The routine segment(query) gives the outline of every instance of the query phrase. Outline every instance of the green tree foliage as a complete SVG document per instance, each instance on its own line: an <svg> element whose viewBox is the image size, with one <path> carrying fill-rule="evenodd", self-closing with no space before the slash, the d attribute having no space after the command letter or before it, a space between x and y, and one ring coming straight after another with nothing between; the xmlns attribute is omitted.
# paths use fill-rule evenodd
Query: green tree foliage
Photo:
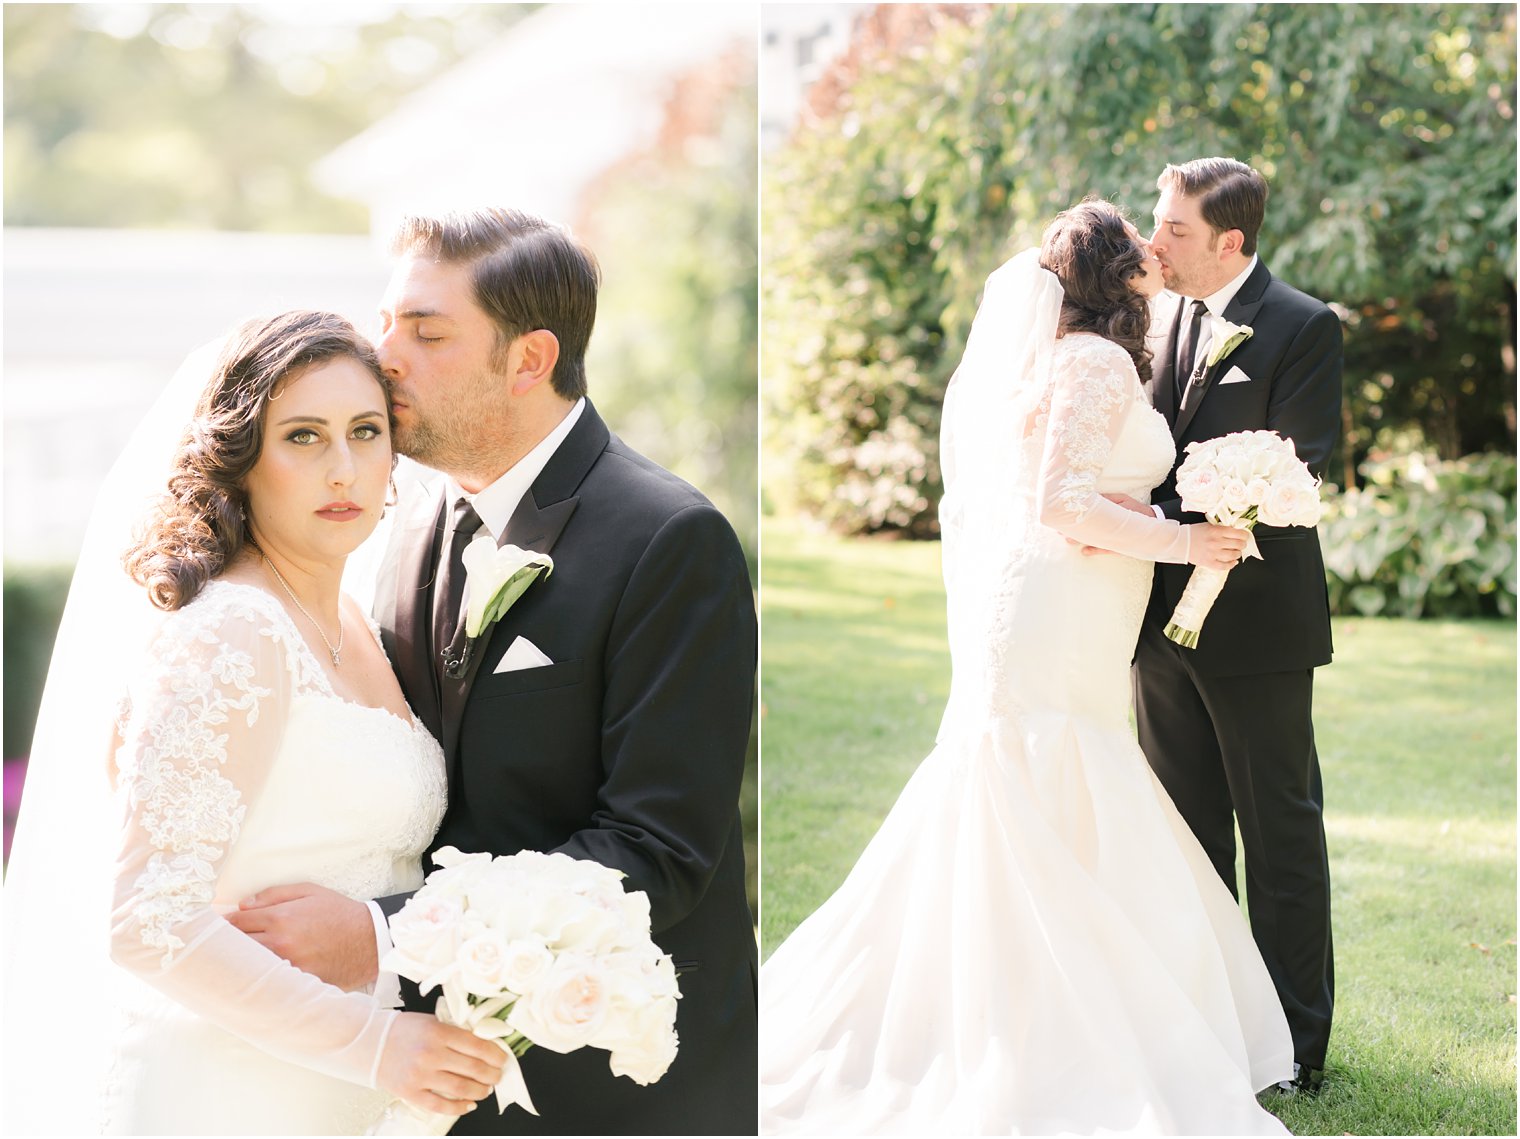
<svg viewBox="0 0 1520 1139"><path fill-rule="evenodd" d="M933 533L939 402L965 340L982 279L1010 253L1034 243L1054 213L1091 192L1110 197L1147 226L1156 175L1167 162L1220 153L1253 163L1273 185L1260 247L1275 274L1336 306L1346 324L1346 423L1337 473L1352 472L1371 450L1414 429L1444 460L1486 449L1514 451L1516 39L1513 5L1137 5L994 5L967 22L947 21L930 41L908 52L864 61L836 112L799 132L775 163L766 187L766 384L788 486L770 488L779 504L809 508L842 529Z"/></svg>
<svg viewBox="0 0 1520 1139"><path fill-rule="evenodd" d="M606 272L589 362L593 398L610 423L634 445L705 492L736 527L755 575L757 560L757 329L756 88L752 78L726 88L713 115L715 129L688 139L678 154L653 152L615 170L608 190L591 206L591 242Z"/></svg>
<svg viewBox="0 0 1520 1139"><path fill-rule="evenodd" d="M332 198L309 183L310 165L393 108L404 96L539 6L531 4L374 5L347 24L318 18L281 22L255 4L4 5L4 196L6 225L183 228L297 232L364 232L367 218L361 205Z"/></svg>

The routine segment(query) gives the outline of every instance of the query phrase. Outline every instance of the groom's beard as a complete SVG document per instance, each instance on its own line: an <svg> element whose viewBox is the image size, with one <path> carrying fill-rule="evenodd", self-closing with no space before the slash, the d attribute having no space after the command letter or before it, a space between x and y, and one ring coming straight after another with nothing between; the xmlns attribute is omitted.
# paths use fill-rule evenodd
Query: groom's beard
<svg viewBox="0 0 1520 1139"><path fill-rule="evenodd" d="M490 484L503 472L502 455L510 450L505 438L510 429L506 421L511 413L497 402L507 378L487 372L465 378L431 405L422 408L411 391L397 387L394 396L405 405L395 421L393 444L395 451L423 465L454 477L457 481Z"/></svg>

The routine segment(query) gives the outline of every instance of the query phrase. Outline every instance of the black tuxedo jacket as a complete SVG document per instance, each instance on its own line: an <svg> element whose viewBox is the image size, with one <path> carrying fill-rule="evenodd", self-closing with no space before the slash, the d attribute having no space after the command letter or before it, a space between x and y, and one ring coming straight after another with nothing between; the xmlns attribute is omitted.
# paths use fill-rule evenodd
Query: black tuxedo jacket
<svg viewBox="0 0 1520 1139"><path fill-rule="evenodd" d="M756 946L746 894L738 799L752 715L758 637L752 590L740 545L727 521L698 491L628 448L610 432L589 402L510 520L503 542L553 555L553 572L537 579L477 645L464 680L440 682L430 643L433 577L449 507L436 492L399 516L377 587L375 607L384 642L414 712L444 744L450 800L434 845L502 855L528 849L594 860L626 872L625 886L649 894L655 940L673 957L679 976L679 1055L663 1079L645 1088L610 1073L605 1050L587 1048L565 1056L535 1047L522 1060L539 1119L512 1107L503 1119L490 1099L457 1124L454 1133L577 1134L756 1134ZM494 668L517 637L526 637L555 663L494 675ZM381 901L388 914L400 908L405 896ZM431 1012L433 997L416 1006Z"/></svg>
<svg viewBox="0 0 1520 1139"><path fill-rule="evenodd" d="M1168 517L1188 522L1203 520L1201 515L1183 512L1174 484L1187 444L1238 431L1269 429L1293 441L1297 454L1317 477L1323 477L1340 428L1342 336L1339 320L1323 303L1273 278L1260 259L1223 315L1230 323L1252 326L1253 335L1195 381L1179 409L1174 389L1174 360L1186 298L1179 298L1157 343L1148 394L1172 426L1178 450L1177 464L1152 498ZM1325 572L1316 528L1257 526L1254 531L1263 559L1249 559L1232 570L1189 659L1201 675L1238 676L1310 668L1330 662L1332 648ZM1158 563L1156 587L1147 620L1168 620L1193 567ZM1247 380L1222 383L1235 369Z"/></svg>

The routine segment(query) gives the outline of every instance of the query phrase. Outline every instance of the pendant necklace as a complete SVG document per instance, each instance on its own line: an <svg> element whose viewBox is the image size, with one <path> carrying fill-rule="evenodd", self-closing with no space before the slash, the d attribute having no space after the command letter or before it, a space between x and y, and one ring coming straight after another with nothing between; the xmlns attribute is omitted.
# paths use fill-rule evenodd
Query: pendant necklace
<svg viewBox="0 0 1520 1139"><path fill-rule="evenodd" d="M321 626L305 607L301 603L273 563L264 552L259 550L261 556L279 584L299 610L315 628L328 651L334 668L340 665L340 653L343 645L344 633L340 611L338 621L338 639L336 647L327 638Z"/></svg>

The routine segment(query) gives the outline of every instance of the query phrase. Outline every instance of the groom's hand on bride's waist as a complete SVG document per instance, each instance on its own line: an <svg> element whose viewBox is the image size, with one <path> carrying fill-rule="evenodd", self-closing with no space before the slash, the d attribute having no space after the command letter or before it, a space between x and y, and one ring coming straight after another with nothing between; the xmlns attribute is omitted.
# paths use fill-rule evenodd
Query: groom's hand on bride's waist
<svg viewBox="0 0 1520 1139"><path fill-rule="evenodd" d="M346 991L360 990L374 983L378 972L377 948L373 921L368 906L327 888L310 883L272 887L241 901L238 910L224 916L228 922L295 966Z"/></svg>

